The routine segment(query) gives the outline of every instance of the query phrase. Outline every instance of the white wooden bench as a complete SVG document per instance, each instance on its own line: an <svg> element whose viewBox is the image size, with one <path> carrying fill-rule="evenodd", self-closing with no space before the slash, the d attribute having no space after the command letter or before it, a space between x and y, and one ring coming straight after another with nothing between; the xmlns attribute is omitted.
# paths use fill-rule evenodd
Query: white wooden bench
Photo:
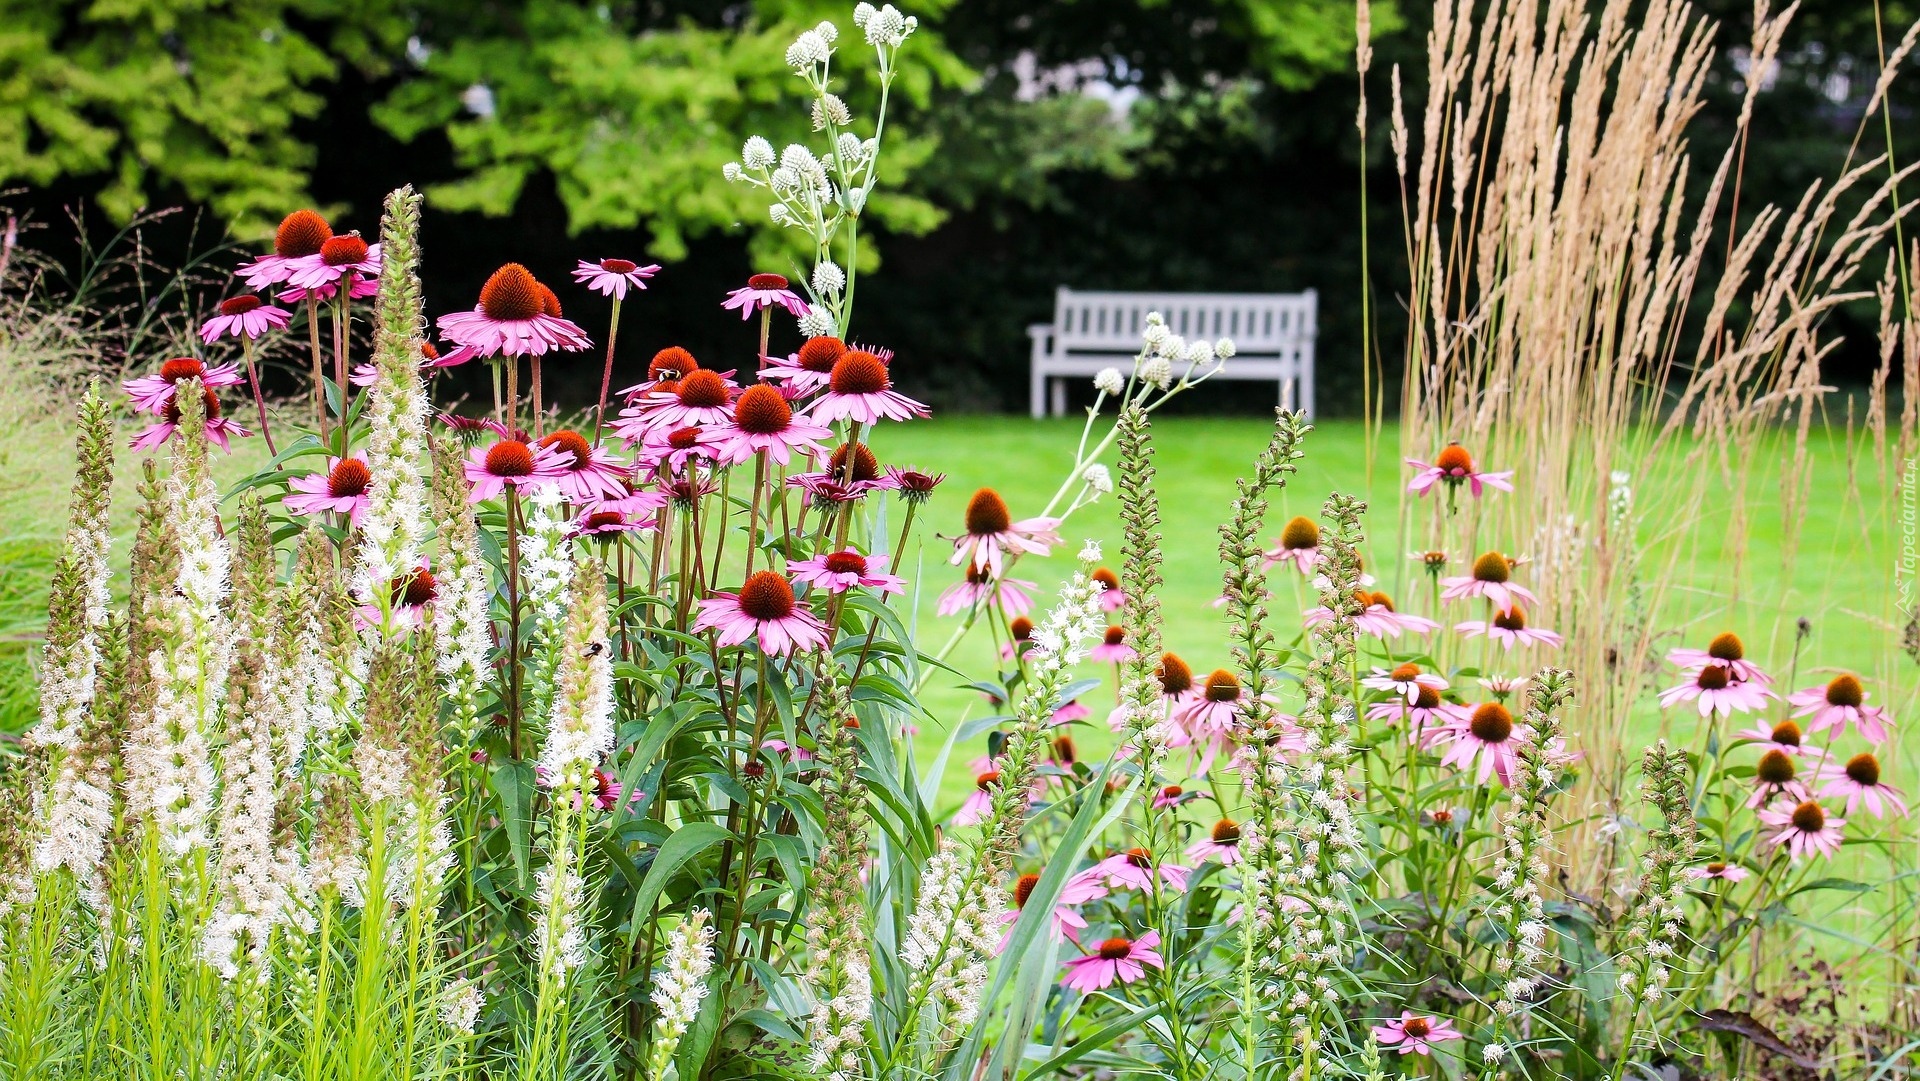
<svg viewBox="0 0 1920 1081"><path fill-rule="evenodd" d="M1297 294L1234 294L1087 292L1060 287L1057 292L1055 322L1027 328L1032 343L1030 401L1032 417L1065 413L1065 377L1090 378L1109 365L1126 372L1141 347L1141 333L1147 313L1159 311L1172 331L1190 340L1230 338L1237 351L1211 378L1276 382L1280 405L1303 410L1311 418L1314 405L1314 346L1317 324L1317 293L1313 289Z"/></svg>

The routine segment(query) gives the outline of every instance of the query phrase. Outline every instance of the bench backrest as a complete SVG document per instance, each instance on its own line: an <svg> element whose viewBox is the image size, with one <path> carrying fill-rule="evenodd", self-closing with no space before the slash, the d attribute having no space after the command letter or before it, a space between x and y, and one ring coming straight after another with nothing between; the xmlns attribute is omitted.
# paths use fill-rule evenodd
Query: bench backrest
<svg viewBox="0 0 1920 1081"><path fill-rule="evenodd" d="M1232 338L1240 355L1293 355L1313 342L1316 332L1317 296L1314 290L1293 294L1142 293L1077 291L1062 287L1058 291L1052 332L1058 352L1108 352L1131 355L1139 350L1141 330L1148 312L1159 311L1172 331L1188 339Z"/></svg>

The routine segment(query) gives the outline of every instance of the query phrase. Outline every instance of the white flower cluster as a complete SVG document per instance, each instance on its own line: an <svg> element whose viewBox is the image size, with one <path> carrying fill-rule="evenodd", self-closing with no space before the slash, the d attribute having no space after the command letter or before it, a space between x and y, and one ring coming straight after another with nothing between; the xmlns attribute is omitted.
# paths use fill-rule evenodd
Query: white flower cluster
<svg viewBox="0 0 1920 1081"><path fill-rule="evenodd" d="M368 469L372 478L368 493L368 506L360 524L359 567L353 583L362 596L371 596L420 564L426 532L427 487L420 460L426 443L427 402L415 358L419 354L415 346L407 356L395 359L380 355L379 375L369 392Z"/></svg>
<svg viewBox="0 0 1920 1081"><path fill-rule="evenodd" d="M493 590L490 572L479 550L472 526L462 529L452 522L441 529L442 576L433 612L439 654L436 663L440 689L452 705L452 737L460 746L470 744L477 734L479 696L495 679L490 659L493 644L490 608Z"/></svg>
<svg viewBox="0 0 1920 1081"><path fill-rule="evenodd" d="M809 1064L813 1072L831 1081L854 1081L862 1075L859 1049L872 1008L871 972L865 955L841 958L842 985L837 995L816 1003L808 1022Z"/></svg>
<svg viewBox="0 0 1920 1081"><path fill-rule="evenodd" d="M1099 546L1090 544L1080 555L1081 568L1060 590L1057 601L1031 635L1030 661L1034 666L1033 687L1046 686L1048 676L1070 671L1085 659L1089 641L1105 631L1105 623L1097 598L1100 590L1091 579L1091 565L1099 560Z"/></svg>
<svg viewBox="0 0 1920 1081"><path fill-rule="evenodd" d="M550 865L538 871L536 906L541 915L535 930L536 958L541 979L558 985L564 983L568 974L586 963L586 936L581 923L585 901L583 880L577 872Z"/></svg>
<svg viewBox="0 0 1920 1081"><path fill-rule="evenodd" d="M1108 367L1103 369L1095 375L1093 382L1096 391L1103 395L1110 396L1118 396L1124 391L1125 378L1116 367Z"/></svg>
<svg viewBox="0 0 1920 1081"><path fill-rule="evenodd" d="M278 866L283 855L276 844L275 828L281 773L274 746L274 732L286 726L279 714L291 705L285 695L271 641L239 650L243 662L265 666L248 677L258 694L238 693L232 700L237 709L227 719L227 742L221 753L221 781L217 831L216 906L201 943L203 957L224 979L234 979L243 956L262 979L266 976L267 949L273 927L285 917L288 875Z"/></svg>
<svg viewBox="0 0 1920 1081"><path fill-rule="evenodd" d="M863 29L868 43L878 48L894 49L900 47L917 28L917 18L903 15L889 3L876 9L869 3L863 2L856 5L853 16L856 27Z"/></svg>
<svg viewBox="0 0 1920 1081"><path fill-rule="evenodd" d="M1221 338L1213 342L1202 340L1189 341L1170 329L1160 312L1149 312L1142 332L1143 349L1136 361L1135 375L1142 381L1162 391L1173 385L1175 368L1181 368L1179 381L1183 386L1204 380L1236 353L1232 339ZM1193 378L1197 370L1200 378Z"/></svg>
<svg viewBox="0 0 1920 1081"><path fill-rule="evenodd" d="M1499 847L1492 869L1492 896L1485 912L1505 937L1494 946L1491 970L1500 981L1488 996L1496 1018L1495 1038L1501 1034L1500 1024L1524 1012L1543 982L1548 928L1540 885L1550 871L1546 857L1552 842L1546 815L1547 796L1572 758L1558 732L1558 722L1549 712L1530 709L1528 715L1532 737L1522 746L1507 807L1500 818ZM1549 670L1543 677L1547 698L1560 686L1560 675Z"/></svg>
<svg viewBox="0 0 1920 1081"><path fill-rule="evenodd" d="M970 1026L977 1018L987 979L987 962L997 945L1006 900L999 889L974 872L975 862L963 847L944 840L921 876L918 900L899 956L915 978L910 1000L932 1010L941 1021L941 1033Z"/></svg>
<svg viewBox="0 0 1920 1081"><path fill-rule="evenodd" d="M461 977L450 982L444 989L440 1013L441 1020L454 1032L464 1035L473 1035L479 1015L485 1003L485 995L477 981L466 977Z"/></svg>
<svg viewBox="0 0 1920 1081"><path fill-rule="evenodd" d="M810 307L809 312L798 320L798 330L803 337L823 337L838 336L839 330L837 322L832 312L824 307L815 305Z"/></svg>
<svg viewBox="0 0 1920 1081"><path fill-rule="evenodd" d="M590 564L577 577L566 636L552 648L562 651L547 740L538 760L556 790L585 787L602 756L612 750L615 737L613 718L612 661L604 590L598 565Z"/></svg>
<svg viewBox="0 0 1920 1081"><path fill-rule="evenodd" d="M523 569L523 598L531 615L526 626L526 684L528 700L537 715L548 707L553 691L553 681L559 658L559 641L564 629L569 603L569 589L576 573L570 520L563 507L564 496L551 486L533 492L528 498L530 512L521 541L521 565Z"/></svg>
<svg viewBox="0 0 1920 1081"><path fill-rule="evenodd" d="M714 959L713 943L715 935L709 911L695 908L672 933L662 970L655 978L651 999L656 1011L654 1042L650 1057L653 1067L647 1076L664 1078L667 1065L685 1032L691 1027L708 992L707 981Z"/></svg>
<svg viewBox="0 0 1920 1081"><path fill-rule="evenodd" d="M1114 484L1110 470L1102 463L1090 463L1082 469L1082 476L1088 490L1095 495L1110 494L1114 489Z"/></svg>

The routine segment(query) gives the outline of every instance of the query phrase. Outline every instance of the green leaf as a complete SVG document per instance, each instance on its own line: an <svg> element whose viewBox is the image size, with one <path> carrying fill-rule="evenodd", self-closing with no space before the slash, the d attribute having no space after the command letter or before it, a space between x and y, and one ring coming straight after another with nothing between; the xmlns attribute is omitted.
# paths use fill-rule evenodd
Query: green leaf
<svg viewBox="0 0 1920 1081"><path fill-rule="evenodd" d="M707 849L729 838L731 833L719 824L698 821L683 825L669 837L656 853L644 879L634 897L629 928L629 951L636 939L640 928L650 921L653 907L660 894L686 863Z"/></svg>

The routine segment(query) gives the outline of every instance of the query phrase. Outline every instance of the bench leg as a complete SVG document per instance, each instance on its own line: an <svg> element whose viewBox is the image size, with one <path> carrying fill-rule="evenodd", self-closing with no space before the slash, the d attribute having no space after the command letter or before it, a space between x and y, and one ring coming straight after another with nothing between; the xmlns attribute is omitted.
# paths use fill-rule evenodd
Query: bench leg
<svg viewBox="0 0 1920 1081"><path fill-rule="evenodd" d="M1050 415L1057 417L1066 416L1066 379L1055 379L1050 386Z"/></svg>
<svg viewBox="0 0 1920 1081"><path fill-rule="evenodd" d="M1045 415L1046 377L1037 366L1030 371L1030 414L1032 418L1039 419Z"/></svg>

